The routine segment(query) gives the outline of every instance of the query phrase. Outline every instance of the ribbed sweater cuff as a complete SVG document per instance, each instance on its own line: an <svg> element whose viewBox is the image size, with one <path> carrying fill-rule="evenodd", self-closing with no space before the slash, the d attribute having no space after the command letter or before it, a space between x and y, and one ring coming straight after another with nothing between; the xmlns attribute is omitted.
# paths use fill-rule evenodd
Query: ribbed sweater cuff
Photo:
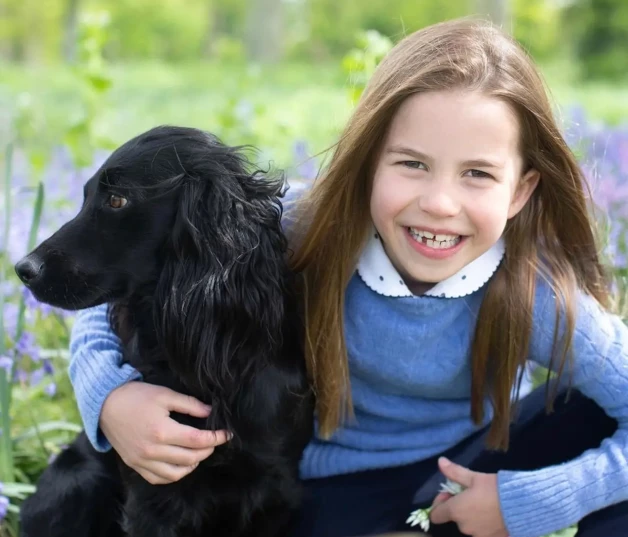
<svg viewBox="0 0 628 537"><path fill-rule="evenodd" d="M579 503L576 501L564 468L558 466L534 471L498 471L498 488L502 514L510 537L541 537L555 531L566 528L579 521L582 516L579 510Z"/></svg>
<svg viewBox="0 0 628 537"><path fill-rule="evenodd" d="M130 381L141 379L140 373L128 364L118 364L117 359L120 353L112 351L98 351L95 357L93 352L79 353L74 356L69 368L69 374L75 393L77 402L87 437L97 451L106 452L112 447L99 428L100 415L105 400L113 390Z"/></svg>

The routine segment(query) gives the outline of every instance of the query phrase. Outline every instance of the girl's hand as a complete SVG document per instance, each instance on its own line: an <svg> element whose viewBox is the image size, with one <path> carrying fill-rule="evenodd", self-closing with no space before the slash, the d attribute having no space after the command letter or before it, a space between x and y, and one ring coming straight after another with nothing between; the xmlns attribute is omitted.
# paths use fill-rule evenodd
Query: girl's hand
<svg viewBox="0 0 628 537"><path fill-rule="evenodd" d="M475 472L451 462L441 456L439 463L440 470L446 477L463 486L465 490L454 496L446 493L441 493L436 497L430 515L431 522L437 524L454 521L461 532L472 537L509 537L500 509L497 484L497 474L488 474Z"/></svg>
<svg viewBox="0 0 628 537"><path fill-rule="evenodd" d="M140 382L130 382L114 390L105 400L100 417L100 426L105 436L125 463L137 472L151 484L165 484L180 480L196 468L200 462L212 454L215 447L225 443L231 438L231 434L225 430L215 431L203 430L178 423L169 417L171 410L201 418L209 415L210 408L191 396L186 396L166 388Z"/></svg>

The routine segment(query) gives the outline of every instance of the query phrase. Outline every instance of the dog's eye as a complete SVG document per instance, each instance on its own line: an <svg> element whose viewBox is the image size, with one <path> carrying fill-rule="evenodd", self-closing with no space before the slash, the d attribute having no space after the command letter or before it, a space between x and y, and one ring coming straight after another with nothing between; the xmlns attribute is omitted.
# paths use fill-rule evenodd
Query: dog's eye
<svg viewBox="0 0 628 537"><path fill-rule="evenodd" d="M115 209L121 208L125 206L128 202L128 200L120 196L114 194L109 197L109 198L108 202L109 206Z"/></svg>

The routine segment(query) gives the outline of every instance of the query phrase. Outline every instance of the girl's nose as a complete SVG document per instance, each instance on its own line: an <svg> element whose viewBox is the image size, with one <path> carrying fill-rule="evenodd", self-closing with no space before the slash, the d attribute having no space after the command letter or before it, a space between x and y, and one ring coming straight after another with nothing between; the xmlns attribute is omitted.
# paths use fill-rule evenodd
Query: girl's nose
<svg viewBox="0 0 628 537"><path fill-rule="evenodd" d="M442 218L456 216L460 210L460 205L453 193L447 189L436 186L432 184L427 190L420 195L418 202L421 210L435 217Z"/></svg>

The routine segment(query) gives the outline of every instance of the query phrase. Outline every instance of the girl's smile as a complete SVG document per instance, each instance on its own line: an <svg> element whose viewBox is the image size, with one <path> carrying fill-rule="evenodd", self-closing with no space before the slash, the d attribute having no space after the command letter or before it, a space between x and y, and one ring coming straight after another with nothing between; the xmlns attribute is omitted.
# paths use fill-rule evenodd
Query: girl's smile
<svg viewBox="0 0 628 537"><path fill-rule="evenodd" d="M492 247L501 236L507 223L524 205L538 181L538 173L533 170L523 175L524 165L520 150L520 130L517 117L508 104L500 99L469 90L449 90L418 93L405 100L392 119L376 165L370 204L371 216L390 260L410 288L424 290L452 276Z"/></svg>
<svg viewBox="0 0 628 537"><path fill-rule="evenodd" d="M457 253L463 246L466 236L461 235L446 231L440 230L435 230L431 231L424 228L408 227L407 230L408 239L412 247L420 254L431 259L445 259Z"/></svg>

